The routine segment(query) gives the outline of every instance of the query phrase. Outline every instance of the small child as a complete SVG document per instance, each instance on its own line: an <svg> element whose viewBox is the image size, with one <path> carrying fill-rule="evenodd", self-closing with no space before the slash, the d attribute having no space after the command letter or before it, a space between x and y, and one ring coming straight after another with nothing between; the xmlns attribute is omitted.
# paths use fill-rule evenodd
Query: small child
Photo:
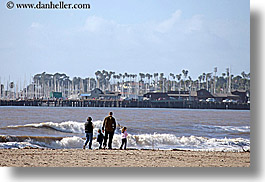
<svg viewBox="0 0 265 182"><path fill-rule="evenodd" d="M102 147L102 143L104 138L104 136L101 132L101 129L98 129L97 142L99 142L99 149L103 148Z"/></svg>
<svg viewBox="0 0 265 182"><path fill-rule="evenodd" d="M127 136L128 136L127 132L127 128L125 127L123 127L121 133L122 131L122 143L120 147L121 151L124 144L124 148L126 151L127 140Z"/></svg>

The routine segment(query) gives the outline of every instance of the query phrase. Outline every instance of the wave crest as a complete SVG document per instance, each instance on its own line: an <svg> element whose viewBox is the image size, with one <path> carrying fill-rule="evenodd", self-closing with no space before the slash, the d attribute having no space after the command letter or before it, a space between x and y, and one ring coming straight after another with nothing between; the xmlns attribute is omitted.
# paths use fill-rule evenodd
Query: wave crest
<svg viewBox="0 0 265 182"><path fill-rule="evenodd" d="M8 126L8 128L21 128L26 127L43 128L49 128L54 130L63 132L68 133L84 133L84 122L69 121L65 121L65 122L58 123L52 122L34 123L30 124L20 125L16 125ZM101 124L102 126L102 121L96 121L92 123L95 125L95 128L100 128Z"/></svg>
<svg viewBox="0 0 265 182"><path fill-rule="evenodd" d="M243 151L250 150L250 140L241 138L221 138L223 139L201 137L195 136L186 136L178 137L172 134L157 134L152 134L128 135L128 142L127 144L128 148L147 149L181 149L185 150L206 151ZM9 148L13 146L14 148L18 148L26 144L22 142L27 142L28 146L30 144L35 146L58 149L63 148L82 148L85 141L85 138L75 136L69 137L43 137L21 136L0 136L0 140L2 137L2 142L0 142L0 148ZM119 148L121 144L121 135L115 133L113 140L113 148ZM97 144L95 135L94 134L93 148L98 148L98 142Z"/></svg>

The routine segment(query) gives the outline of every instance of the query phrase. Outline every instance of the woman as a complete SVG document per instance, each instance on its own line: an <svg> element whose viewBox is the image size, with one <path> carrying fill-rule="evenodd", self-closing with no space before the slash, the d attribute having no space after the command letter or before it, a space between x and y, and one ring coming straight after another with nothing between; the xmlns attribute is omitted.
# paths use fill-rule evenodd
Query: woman
<svg viewBox="0 0 265 182"><path fill-rule="evenodd" d="M89 149L93 149L92 148L93 132L94 126L92 122L92 118L90 117L88 117L86 122L85 123L85 129L86 137L86 141L83 147L83 149L85 149L88 142L89 142Z"/></svg>

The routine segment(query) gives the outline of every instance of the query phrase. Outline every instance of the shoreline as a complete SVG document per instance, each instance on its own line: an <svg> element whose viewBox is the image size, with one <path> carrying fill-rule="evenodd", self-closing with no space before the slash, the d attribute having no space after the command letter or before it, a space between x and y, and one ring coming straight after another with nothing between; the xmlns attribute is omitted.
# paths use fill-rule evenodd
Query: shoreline
<svg viewBox="0 0 265 182"><path fill-rule="evenodd" d="M177 150L170 150L134 149L120 150L116 149L110 150L104 150L92 149L94 150L82 149L27 149L0 149L0 167L250 167L250 152L213 152Z"/></svg>

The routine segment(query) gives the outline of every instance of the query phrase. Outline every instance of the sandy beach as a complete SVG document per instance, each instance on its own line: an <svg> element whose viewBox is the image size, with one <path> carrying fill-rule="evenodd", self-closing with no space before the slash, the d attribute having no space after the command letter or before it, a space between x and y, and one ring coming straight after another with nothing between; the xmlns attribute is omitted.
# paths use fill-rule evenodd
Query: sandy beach
<svg viewBox="0 0 265 182"><path fill-rule="evenodd" d="M4 149L0 149L0 167L7 167L250 167L250 152L209 152L187 151L159 150L107 150L94 150L72 149Z"/></svg>

